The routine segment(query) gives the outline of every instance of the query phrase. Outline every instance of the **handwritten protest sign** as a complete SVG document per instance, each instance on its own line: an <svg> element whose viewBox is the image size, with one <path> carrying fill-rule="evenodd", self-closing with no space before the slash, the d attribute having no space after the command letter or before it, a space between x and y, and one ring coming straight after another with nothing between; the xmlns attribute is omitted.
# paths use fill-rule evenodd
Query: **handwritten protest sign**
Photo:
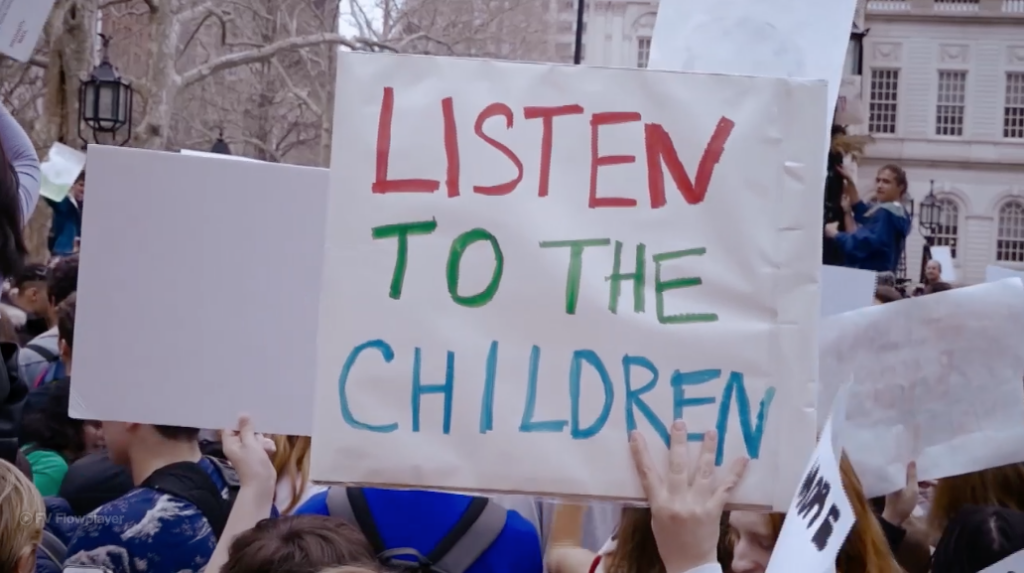
<svg viewBox="0 0 1024 573"><path fill-rule="evenodd" d="M837 389L834 381L853 380L843 437L846 450L869 497L888 494L905 486L905 466L915 459L921 481L966 473L1024 460L1024 433L1020 429L1024 420L1024 357L1019 348L1019 333L1024 320L1024 287L1018 278L954 290L830 317L822 321L819 361L821 372L818 411L826 411Z"/></svg>
<svg viewBox="0 0 1024 573"><path fill-rule="evenodd" d="M42 177L40 194L54 202L60 202L67 196L72 186L85 167L86 157L84 153L59 142L55 142L51 147L45 159L40 166Z"/></svg>
<svg viewBox="0 0 1024 573"><path fill-rule="evenodd" d="M986 267L986 277L985 282L994 282L1010 278L1020 278L1024 281L1024 272L994 265L990 265Z"/></svg>
<svg viewBox="0 0 1024 573"><path fill-rule="evenodd" d="M813 387L814 355L806 351L817 320L821 176L816 130L827 128L807 107L825 109L824 86L777 79L715 76L342 52L339 70L320 322L312 476L315 480L477 491L508 491L632 499L643 497L626 447L628 431L639 428L654 442L667 441L670 420L681 417L697 430L717 428L723 437L718 461L742 454L755 459L734 501L771 506L781 449L803 461L810 450L799 446L813 431L797 413ZM803 97L803 110L788 104ZM804 130L788 136L792 124Z"/></svg>
<svg viewBox="0 0 1024 573"><path fill-rule="evenodd" d="M855 522L855 514L842 482L840 464L842 432L849 384L842 387L819 438L818 444L801 479L799 488L790 506L765 573L789 573L793 571L820 572L833 571L838 554Z"/></svg>
<svg viewBox="0 0 1024 573"><path fill-rule="evenodd" d="M5 54L19 61L26 62L31 56L49 14L56 0L5 0L0 3L0 52Z"/></svg>
<svg viewBox="0 0 1024 573"><path fill-rule="evenodd" d="M261 432L298 435L310 434L315 368L315 338L324 236L324 208L328 183L327 170L259 162L236 161L226 156L206 157L105 146L89 145L89 207L83 210L83 235L77 304L74 374L70 413L78 418L211 428L234 427L241 411L250 414Z"/></svg>

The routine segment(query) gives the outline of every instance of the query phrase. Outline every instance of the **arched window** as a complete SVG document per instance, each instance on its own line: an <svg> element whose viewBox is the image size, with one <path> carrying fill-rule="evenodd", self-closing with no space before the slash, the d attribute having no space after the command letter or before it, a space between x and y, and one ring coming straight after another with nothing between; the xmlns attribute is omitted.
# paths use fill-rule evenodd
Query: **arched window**
<svg viewBox="0 0 1024 573"><path fill-rule="evenodd" d="M1024 263L1024 204L1019 200L1014 199L1005 203L1000 207L998 217L996 256L996 261Z"/></svg>
<svg viewBox="0 0 1024 573"><path fill-rule="evenodd" d="M933 235L933 245L938 246L949 246L952 255L955 259L957 253L957 249L959 226L959 207L957 203L954 199L946 197L939 199L938 203L940 210L939 223Z"/></svg>

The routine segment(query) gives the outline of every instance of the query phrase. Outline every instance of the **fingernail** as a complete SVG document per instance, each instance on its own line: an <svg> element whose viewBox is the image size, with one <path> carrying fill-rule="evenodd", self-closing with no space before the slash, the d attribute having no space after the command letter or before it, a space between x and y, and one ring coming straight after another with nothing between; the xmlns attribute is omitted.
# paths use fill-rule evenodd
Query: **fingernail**
<svg viewBox="0 0 1024 573"><path fill-rule="evenodd" d="M629 441L634 444L637 443L638 439L638 430L634 430L630 432L629 437Z"/></svg>
<svg viewBox="0 0 1024 573"><path fill-rule="evenodd" d="M681 432L686 430L685 422L681 419L676 419L673 423L672 427L673 431Z"/></svg>

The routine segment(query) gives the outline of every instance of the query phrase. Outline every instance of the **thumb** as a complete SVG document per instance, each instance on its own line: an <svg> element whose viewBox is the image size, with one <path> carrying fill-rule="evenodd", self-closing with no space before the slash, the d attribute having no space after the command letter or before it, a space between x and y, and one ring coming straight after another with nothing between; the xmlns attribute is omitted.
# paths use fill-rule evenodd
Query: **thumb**
<svg viewBox="0 0 1024 573"><path fill-rule="evenodd" d="M916 484L918 483L917 470L916 465L916 461L913 461L908 464L907 469L907 485Z"/></svg>

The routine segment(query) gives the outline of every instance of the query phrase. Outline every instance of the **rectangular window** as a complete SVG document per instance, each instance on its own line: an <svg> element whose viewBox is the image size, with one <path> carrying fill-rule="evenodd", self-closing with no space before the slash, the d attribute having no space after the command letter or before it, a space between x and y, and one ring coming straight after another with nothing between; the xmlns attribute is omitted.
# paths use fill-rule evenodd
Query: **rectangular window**
<svg viewBox="0 0 1024 573"><path fill-rule="evenodd" d="M1024 139L1024 72L1006 73L1006 94L1004 112L1004 138Z"/></svg>
<svg viewBox="0 0 1024 573"><path fill-rule="evenodd" d="M869 132L879 134L895 134L897 125L899 70L891 69L872 69L869 96Z"/></svg>
<svg viewBox="0 0 1024 573"><path fill-rule="evenodd" d="M966 98L966 87L967 71L939 71L938 76L935 134L941 136L953 136L958 137L963 135Z"/></svg>
<svg viewBox="0 0 1024 573"><path fill-rule="evenodd" d="M651 37L638 37L637 54L637 68L647 68L650 56L651 42Z"/></svg>

